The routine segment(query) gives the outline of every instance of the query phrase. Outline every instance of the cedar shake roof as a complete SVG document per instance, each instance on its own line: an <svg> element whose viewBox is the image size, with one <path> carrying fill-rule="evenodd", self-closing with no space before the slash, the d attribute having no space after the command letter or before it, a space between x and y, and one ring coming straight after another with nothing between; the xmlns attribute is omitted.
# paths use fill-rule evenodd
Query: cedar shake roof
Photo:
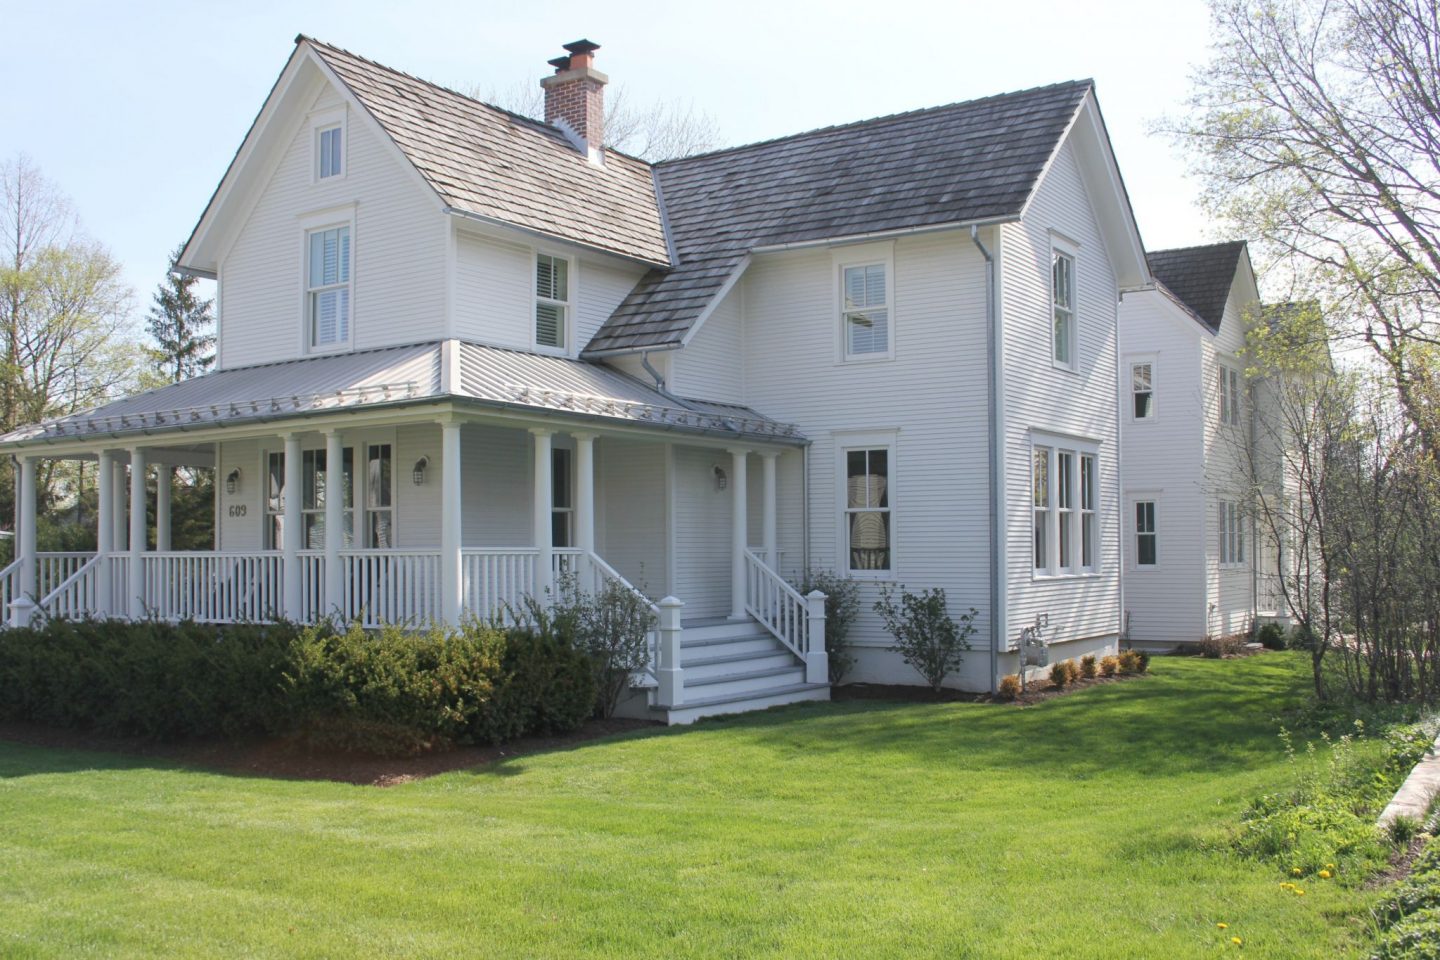
<svg viewBox="0 0 1440 960"><path fill-rule="evenodd" d="M788 137L655 165L678 263L672 271L651 270L584 349L586 356L679 346L702 312L751 250L762 246L1018 216L1092 85L1090 81L1076 81L808 132Z"/></svg>
<svg viewBox="0 0 1440 960"><path fill-rule="evenodd" d="M334 72L387 133L447 206L461 212L656 265L671 264L650 165L607 148L602 166L588 162L557 127L507 112L301 35L296 42L307 45Z"/></svg>
<svg viewBox="0 0 1440 960"><path fill-rule="evenodd" d="M1238 268L1240 257L1247 247L1244 240L1216 244L1148 252L1147 259L1152 275L1192 311L1214 332L1219 332L1226 303Z"/></svg>

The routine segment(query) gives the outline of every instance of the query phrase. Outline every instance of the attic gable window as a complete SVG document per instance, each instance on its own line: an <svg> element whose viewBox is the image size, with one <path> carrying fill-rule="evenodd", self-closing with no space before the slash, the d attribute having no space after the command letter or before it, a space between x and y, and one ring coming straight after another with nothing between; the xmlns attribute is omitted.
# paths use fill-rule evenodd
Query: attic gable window
<svg viewBox="0 0 1440 960"><path fill-rule="evenodd" d="M567 331L570 309L570 275L571 267L569 259L543 254L536 254L535 297L535 345L564 350L567 345Z"/></svg>
<svg viewBox="0 0 1440 960"><path fill-rule="evenodd" d="M1154 418L1154 366L1153 361L1131 363L1131 387L1133 403L1133 420L1149 420Z"/></svg>
<svg viewBox="0 0 1440 960"><path fill-rule="evenodd" d="M343 128L339 124L318 130L317 148L318 179L324 179L340 176L343 172Z"/></svg>
<svg viewBox="0 0 1440 960"><path fill-rule="evenodd" d="M307 308L310 347L322 349L345 346L350 339L351 271L351 237L349 225L311 231L308 235Z"/></svg>
<svg viewBox="0 0 1440 960"><path fill-rule="evenodd" d="M1053 305L1052 360L1056 366L1073 370L1076 366L1076 305L1075 282L1075 255L1069 251L1056 247L1052 252L1052 301Z"/></svg>

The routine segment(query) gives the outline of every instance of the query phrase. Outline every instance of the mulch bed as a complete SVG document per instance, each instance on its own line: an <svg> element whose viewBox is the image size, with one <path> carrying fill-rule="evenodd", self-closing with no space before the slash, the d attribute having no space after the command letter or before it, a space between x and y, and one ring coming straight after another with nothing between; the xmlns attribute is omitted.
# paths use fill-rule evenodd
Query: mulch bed
<svg viewBox="0 0 1440 960"><path fill-rule="evenodd" d="M381 787L393 786L452 771L474 768L528 754L563 748L615 734L658 727L655 721L614 718L607 720L592 720L575 732L563 736L527 737L497 746L463 746L407 758L383 758L316 750L294 740L273 740L242 742L212 741L168 744L19 723L0 723L0 740L48 748L100 751L154 759L227 773L285 779L326 780Z"/></svg>

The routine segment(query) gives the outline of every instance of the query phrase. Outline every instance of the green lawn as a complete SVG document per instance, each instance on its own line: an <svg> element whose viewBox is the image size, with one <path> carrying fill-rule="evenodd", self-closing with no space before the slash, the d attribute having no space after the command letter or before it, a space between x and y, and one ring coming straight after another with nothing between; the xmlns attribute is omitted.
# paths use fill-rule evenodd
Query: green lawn
<svg viewBox="0 0 1440 960"><path fill-rule="evenodd" d="M1304 691L1303 663L1287 654L1238 661L1154 660L1152 677L1093 689L1025 709L986 705L817 704L685 729L632 735L388 789L246 778L177 768L140 759L0 745L0 957L220 956L1009 957L1181 958L1235 951L1228 937L1242 936L1244 953L1267 957L1354 957L1371 894L1332 883L1309 883L1304 899L1281 891L1276 868L1239 860L1223 849L1224 836L1249 798L1290 778L1272 717Z"/></svg>

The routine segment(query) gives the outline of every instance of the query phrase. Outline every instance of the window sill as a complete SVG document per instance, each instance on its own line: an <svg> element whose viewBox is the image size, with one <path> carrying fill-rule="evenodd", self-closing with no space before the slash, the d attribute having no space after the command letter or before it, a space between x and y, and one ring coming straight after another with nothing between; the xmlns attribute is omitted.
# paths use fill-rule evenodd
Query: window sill
<svg viewBox="0 0 1440 960"><path fill-rule="evenodd" d="M848 579L876 583L898 583L898 578L893 571L853 570L847 570L844 575Z"/></svg>
<svg viewBox="0 0 1440 960"><path fill-rule="evenodd" d="M1067 572L1053 573L1032 571L1031 582L1062 582L1100 579L1104 577L1103 572L1087 570L1079 572Z"/></svg>
<svg viewBox="0 0 1440 960"><path fill-rule="evenodd" d="M1080 371L1077 364L1066 364L1056 361L1052 358L1051 367L1058 371L1078 376Z"/></svg>
<svg viewBox="0 0 1440 960"><path fill-rule="evenodd" d="M844 355L836 361L836 366L845 365L877 363L893 361L894 356L893 352L864 354Z"/></svg>
<svg viewBox="0 0 1440 960"><path fill-rule="evenodd" d="M306 353L313 356L320 355L338 354L349 352L353 352L354 346L352 341L348 341L340 344L310 345L307 348Z"/></svg>

